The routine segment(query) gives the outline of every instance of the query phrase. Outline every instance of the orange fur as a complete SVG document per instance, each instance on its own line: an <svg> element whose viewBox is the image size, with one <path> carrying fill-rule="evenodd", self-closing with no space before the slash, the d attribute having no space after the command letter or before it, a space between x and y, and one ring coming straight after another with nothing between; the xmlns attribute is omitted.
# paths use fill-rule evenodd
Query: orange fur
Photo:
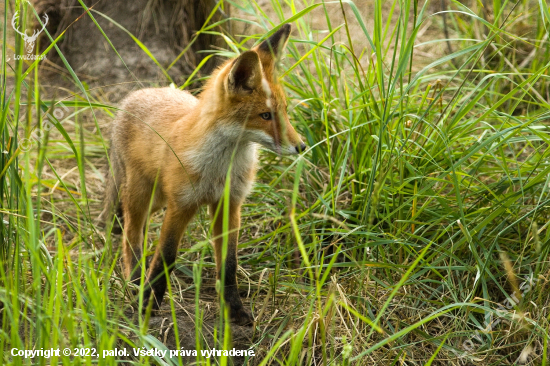
<svg viewBox="0 0 550 366"><path fill-rule="evenodd" d="M240 226L240 207L251 187L256 172L256 143L280 153L298 153L306 147L290 123L286 111L286 98L276 75L276 62L290 34L290 25L284 25L268 39L255 48L224 64L214 73L198 98L185 91L168 88L144 89L131 93L122 103L121 111L114 122L110 154L113 174L109 181L104 209L100 219L110 222L118 204L122 208L124 225L123 244L124 272L128 279L138 281L141 274L139 266L143 245L143 229L152 198L152 211L167 207L161 233L160 242L147 272L146 295L153 291L155 308L159 307L166 288L167 275L175 262L178 246L187 225L201 205L209 205L213 214L221 202L228 173L230 169L229 235L225 269L224 297L229 306L232 319L239 324L250 324L253 319L243 307L238 293L236 280L238 231ZM214 224L216 266L219 277L222 269L223 217L218 214Z"/></svg>

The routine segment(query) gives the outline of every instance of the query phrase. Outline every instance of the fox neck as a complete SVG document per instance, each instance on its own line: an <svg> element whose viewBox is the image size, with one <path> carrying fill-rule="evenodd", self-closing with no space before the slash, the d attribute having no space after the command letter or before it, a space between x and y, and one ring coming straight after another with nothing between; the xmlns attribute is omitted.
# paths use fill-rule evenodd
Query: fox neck
<svg viewBox="0 0 550 366"><path fill-rule="evenodd" d="M256 148L255 144L246 139L246 133L239 128L238 124L218 123L210 128L209 128L200 147L191 153L191 162L193 170L205 178L220 179L225 180L228 170L231 169L231 176L236 178L248 175L251 169L254 169L256 162Z"/></svg>
<svg viewBox="0 0 550 366"><path fill-rule="evenodd" d="M223 83L226 71L222 68L213 75L199 97L199 103L196 108L198 115L195 120L199 122L192 127L194 136L200 136L201 145L190 152L189 156L192 169L202 177L211 180L224 181L230 168L231 171L232 186L240 181L244 184L244 181L252 179L251 172L255 171L256 159L256 144L250 141L250 136L244 128L242 121L227 120L227 110L223 110L222 106L226 105Z"/></svg>

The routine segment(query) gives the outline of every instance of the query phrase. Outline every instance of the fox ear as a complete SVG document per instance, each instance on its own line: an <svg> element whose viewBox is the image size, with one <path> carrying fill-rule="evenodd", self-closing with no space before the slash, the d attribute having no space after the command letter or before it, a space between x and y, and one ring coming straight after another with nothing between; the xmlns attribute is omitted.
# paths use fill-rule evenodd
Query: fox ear
<svg viewBox="0 0 550 366"><path fill-rule="evenodd" d="M234 93L249 93L261 85L262 73L262 69L259 57L257 53L253 51L246 51L239 56L233 63L230 71L228 75L228 90Z"/></svg>
<svg viewBox="0 0 550 366"><path fill-rule="evenodd" d="M291 25L287 23L281 26L282 27L267 39L262 42L257 48L259 51L270 54L274 59L279 59L289 39L290 34L291 30Z"/></svg>

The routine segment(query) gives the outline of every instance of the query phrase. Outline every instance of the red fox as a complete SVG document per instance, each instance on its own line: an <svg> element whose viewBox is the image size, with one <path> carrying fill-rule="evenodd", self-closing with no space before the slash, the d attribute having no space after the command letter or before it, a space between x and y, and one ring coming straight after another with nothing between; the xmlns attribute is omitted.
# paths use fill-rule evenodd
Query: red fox
<svg viewBox="0 0 550 366"><path fill-rule="evenodd" d="M144 228L150 205L152 213L166 206L159 243L147 272L144 293L145 305L153 297L153 309L159 309L167 286L165 268L171 271L175 262L179 245L186 227L201 205L208 205L213 221L214 246L217 275L221 280L223 235L223 204L226 179L229 171L229 223L227 255L225 259L224 296L232 322L242 325L253 324L252 315L243 307L238 291L236 278L238 237L241 205L251 189L256 169L256 143L280 154L296 154L305 151L306 147L301 138L289 122L286 99L276 74L276 66L290 35L291 25L285 24L270 37L254 48L225 63L214 72L198 98L185 91L171 88L149 88L136 91L126 97L112 128L110 157L112 175L108 180L104 208L99 218L107 223L112 222L114 212L122 212L123 230L123 260L125 276L136 284L142 276L140 266L143 248Z"/></svg>

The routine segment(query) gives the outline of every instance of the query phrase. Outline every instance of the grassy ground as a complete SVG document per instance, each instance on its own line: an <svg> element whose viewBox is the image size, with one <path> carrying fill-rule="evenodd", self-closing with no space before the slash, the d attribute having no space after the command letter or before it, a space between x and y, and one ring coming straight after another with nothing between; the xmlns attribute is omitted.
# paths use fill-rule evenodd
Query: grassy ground
<svg viewBox="0 0 550 366"><path fill-rule="evenodd" d="M239 278L245 301L258 319L253 329L232 328L219 316L206 210L201 212L185 236L163 315L145 319L133 311L131 295L123 280L118 262L120 237L103 233L93 225L100 209L108 142L105 137L115 109L98 90L91 90L60 57L74 90L61 102L44 91L45 85L36 63L13 59L24 52L20 36L13 38L10 21L15 7L21 5L21 21L34 16L30 5L5 1L3 19L1 111L2 156L0 170L1 234L0 298L1 306L0 361L5 364L112 364L123 361L134 364L361 365L547 365L550 312L549 153L550 90L548 85L550 9L545 1L446 2L443 10L439 2L394 1L350 2L232 2L235 34L226 34L233 55L251 46L261 34L286 21L295 26L282 72L293 120L311 148L297 158L284 158L262 151L257 183L243 210ZM133 347L149 349L253 349L253 358L133 356ZM12 350L73 349L71 356L23 358L11 354ZM151 219L147 237L151 253L158 239L162 214ZM103 350L127 348L131 356L103 357ZM95 348L101 357L74 356L77 348Z"/></svg>

